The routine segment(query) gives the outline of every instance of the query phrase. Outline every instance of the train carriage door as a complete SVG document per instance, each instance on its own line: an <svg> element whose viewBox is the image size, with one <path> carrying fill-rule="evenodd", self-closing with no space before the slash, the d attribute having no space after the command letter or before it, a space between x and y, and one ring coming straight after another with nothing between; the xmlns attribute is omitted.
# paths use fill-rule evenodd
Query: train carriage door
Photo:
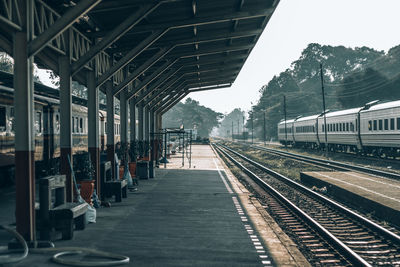
<svg viewBox="0 0 400 267"><path fill-rule="evenodd" d="M317 145L320 146L319 130L319 126L318 119L319 117L316 118L315 127L315 132ZM324 130L326 130L326 125L321 124L321 128L322 132Z"/></svg>
<svg viewBox="0 0 400 267"><path fill-rule="evenodd" d="M0 106L0 132L4 132L4 133L6 132L6 128L7 124L6 123L7 119L6 121L6 107L2 106Z"/></svg>
<svg viewBox="0 0 400 267"><path fill-rule="evenodd" d="M360 110L357 114L355 121L355 133L357 137L357 149L361 150L362 148L361 130L361 114Z"/></svg>

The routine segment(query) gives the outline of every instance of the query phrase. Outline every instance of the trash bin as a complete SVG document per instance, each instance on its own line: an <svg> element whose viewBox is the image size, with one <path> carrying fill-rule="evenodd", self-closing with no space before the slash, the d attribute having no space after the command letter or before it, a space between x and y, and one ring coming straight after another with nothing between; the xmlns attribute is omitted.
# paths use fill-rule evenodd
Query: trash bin
<svg viewBox="0 0 400 267"><path fill-rule="evenodd" d="M149 162L147 161L138 161L137 164L137 175L139 179L149 179Z"/></svg>

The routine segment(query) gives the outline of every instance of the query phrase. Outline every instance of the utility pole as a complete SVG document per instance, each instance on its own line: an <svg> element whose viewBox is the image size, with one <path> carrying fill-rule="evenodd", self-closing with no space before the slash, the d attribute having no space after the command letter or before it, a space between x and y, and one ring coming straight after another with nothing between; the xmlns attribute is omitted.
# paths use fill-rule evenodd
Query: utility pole
<svg viewBox="0 0 400 267"><path fill-rule="evenodd" d="M323 70L322 63L320 63L320 67L321 83L322 92L323 106L324 122L323 131L324 129L325 139L325 146L326 158L328 158L328 147L327 132L326 115L325 97L324 87ZM318 132L318 129L317 130Z"/></svg>
<svg viewBox="0 0 400 267"><path fill-rule="evenodd" d="M284 114L285 128L285 149L287 149L287 123L286 108L286 97L284 94L283 99Z"/></svg>
<svg viewBox="0 0 400 267"><path fill-rule="evenodd" d="M233 119L232 122L232 142L234 139L233 126Z"/></svg>
<svg viewBox="0 0 400 267"><path fill-rule="evenodd" d="M238 138L239 140L240 132L239 134L240 128L240 120L239 118L237 122L238 124Z"/></svg>
<svg viewBox="0 0 400 267"><path fill-rule="evenodd" d="M252 138L251 139L252 141L251 141L253 145L253 141L254 141L253 138L254 134L253 130L254 132L253 123L253 111L251 114L251 120L252 134Z"/></svg>
<svg viewBox="0 0 400 267"><path fill-rule="evenodd" d="M263 133L264 147L266 144L266 112L264 109L263 118Z"/></svg>
<svg viewBox="0 0 400 267"><path fill-rule="evenodd" d="M246 141L245 132L244 126L245 122L245 118L243 115L243 125L242 130L243 140Z"/></svg>

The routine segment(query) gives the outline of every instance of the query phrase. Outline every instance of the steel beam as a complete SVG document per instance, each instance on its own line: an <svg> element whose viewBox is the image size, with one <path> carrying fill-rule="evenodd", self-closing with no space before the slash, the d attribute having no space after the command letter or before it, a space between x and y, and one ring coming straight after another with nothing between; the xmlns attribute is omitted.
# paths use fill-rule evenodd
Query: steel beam
<svg viewBox="0 0 400 267"><path fill-rule="evenodd" d="M168 105L163 109L160 112L160 114L164 114L170 109L183 99L185 97L190 93L186 91L184 93Z"/></svg>
<svg viewBox="0 0 400 267"><path fill-rule="evenodd" d="M208 74L217 72L218 73L222 75L224 73L229 72L240 71L241 67L242 66L238 66L232 65L234 66L230 66L227 68L219 67L215 68L211 68L204 70L197 70L186 72L185 71L185 75L199 74L197 75L200 76L202 75L200 74Z"/></svg>
<svg viewBox="0 0 400 267"><path fill-rule="evenodd" d="M87 127L88 135L88 150L91 157L91 161L95 171L95 175L94 179L96 183L96 190L98 195L101 195L101 191L100 184L101 184L100 177L100 153L99 130L99 94L98 89L96 85L95 71L87 71L87 80L88 102L88 123Z"/></svg>
<svg viewBox="0 0 400 267"><path fill-rule="evenodd" d="M113 31L106 35L102 40L92 47L91 47L87 53L86 53L75 62L72 67L72 70L74 74L78 71L98 54L108 47L123 36L126 33L140 22L144 18L157 8L161 4L159 3L151 5L152 4L143 5L133 14L126 18L123 22L113 29Z"/></svg>
<svg viewBox="0 0 400 267"><path fill-rule="evenodd" d="M191 52L179 52L169 55L173 58L179 57L182 58L198 57L208 55L230 52L244 50L248 50L253 48L253 44L248 44L244 45L236 45L221 47L218 46L199 50Z"/></svg>
<svg viewBox="0 0 400 267"><path fill-rule="evenodd" d="M162 96L170 86L177 82L177 81L185 76L192 74L196 74L199 72L195 72L191 73L185 73L179 76L177 76L171 80L164 86L158 91L159 95L155 94L151 94L153 95L148 99L147 98L146 104L150 104L154 99L154 98L158 96ZM143 100L144 97L146 97L142 95L137 99ZM219 69L215 69L211 71L216 71ZM204 72L207 73L207 71ZM235 70L237 70L236 68ZM198 79L197 77L196 79ZM150 91L149 93L151 93Z"/></svg>
<svg viewBox="0 0 400 267"><path fill-rule="evenodd" d="M189 90L188 88L189 93L197 92L202 91L210 90L221 89L231 87L232 84L230 83L228 84L223 85L219 85L208 87L204 87L190 88L190 85L188 85Z"/></svg>
<svg viewBox="0 0 400 267"><path fill-rule="evenodd" d="M1 15L0 16L0 23L4 25L1 26L4 27L6 31L13 32L18 31L22 31L22 27L16 23L8 19Z"/></svg>
<svg viewBox="0 0 400 267"><path fill-rule="evenodd" d="M176 29L195 26L211 24L229 22L233 20L239 20L250 19L269 16L273 13L274 9L272 8L267 10L259 9L248 11L231 12L230 10L225 14L221 14L218 10L213 15L211 11L206 14L209 16L197 16L193 18L185 20L174 21L170 21L162 23L156 23L136 26L129 34L132 33L151 31L156 30L161 28ZM92 35L95 37L102 37L107 35L109 31L104 31L102 32L97 32Z"/></svg>
<svg viewBox="0 0 400 267"><path fill-rule="evenodd" d="M98 78L97 84L100 85L102 84L118 71L127 65L132 61L145 50L149 47L162 36L165 32L161 30L159 30L154 32L137 45L136 47L132 49L125 55L115 64L103 74Z"/></svg>
<svg viewBox="0 0 400 267"><path fill-rule="evenodd" d="M157 81L145 90L143 90L142 94L139 95L136 100L136 103L139 103L146 97L151 93L160 85L163 83L169 78L173 76L179 71L181 67L179 67L175 69L170 69L167 73L163 74Z"/></svg>
<svg viewBox="0 0 400 267"><path fill-rule="evenodd" d="M114 118L115 114L114 99L113 88L113 84L111 80L110 80L106 82L106 87L107 109L107 121L106 119L107 127L107 160L111 162L112 168L112 175L115 179L116 170L115 159L115 122Z"/></svg>
<svg viewBox="0 0 400 267"><path fill-rule="evenodd" d="M149 76L148 76L141 82L136 86L135 86L133 91L129 93L128 99L132 98L135 94L141 90L151 82L155 79L159 77L160 75L174 64L176 63L178 59L172 62L168 61L166 62L156 70Z"/></svg>
<svg viewBox="0 0 400 267"><path fill-rule="evenodd" d="M63 15L58 19L46 30L30 42L28 46L28 55L32 56L36 54L41 51L44 47L56 37L61 34L69 27L80 17L88 12L94 7L102 1L100 0L80 0L74 7L70 9Z"/></svg>
<svg viewBox="0 0 400 267"><path fill-rule="evenodd" d="M192 38L185 38L187 39L177 38L164 39L156 43L152 48L159 48L167 46L172 43L176 44L178 46L182 46L189 45L206 43L220 41L228 39L234 39L253 36L256 36L262 33L262 29L255 29L257 30L246 31L242 31L222 33L217 32L215 33L205 33L204 36L196 36ZM121 43L118 48L113 49L109 50L114 53L129 51L130 47L128 42L127 45Z"/></svg>
<svg viewBox="0 0 400 267"><path fill-rule="evenodd" d="M174 84L181 79L184 75L179 76L181 77L176 77L171 80L168 83L168 85L166 85L158 90L158 92L154 93L147 99L145 103L153 107L154 107L155 104L151 104L155 101L159 101L161 99L162 101L162 99L176 88L180 88L181 86L185 85L183 82L177 86L176 87L172 87L173 83Z"/></svg>
<svg viewBox="0 0 400 267"><path fill-rule="evenodd" d="M15 209L16 225L17 232L22 235L25 240L32 241L36 239L35 234L36 230L35 221L35 175L34 148L35 142L34 127L34 100L33 95L34 91L33 80L33 57L29 57L27 53L27 46L33 35L33 11L30 1L20 1L20 5L21 11L24 17L21 31L15 32L13 38L14 78L14 99L15 121L15 165L16 197Z"/></svg>
<svg viewBox="0 0 400 267"><path fill-rule="evenodd" d="M158 112L161 110L162 110L167 106L174 100L175 96L179 94L183 91L187 89L187 88L188 87L184 86L178 90L175 91L171 93L168 97L164 99L159 103L158 107L155 107L155 111Z"/></svg>
<svg viewBox="0 0 400 267"><path fill-rule="evenodd" d="M131 82L137 78L143 73L147 70L159 60L173 48L172 46L171 48L167 49L161 49L144 63L133 72L126 77L124 81L123 81L114 88L113 93L114 95L119 93L121 91Z"/></svg>

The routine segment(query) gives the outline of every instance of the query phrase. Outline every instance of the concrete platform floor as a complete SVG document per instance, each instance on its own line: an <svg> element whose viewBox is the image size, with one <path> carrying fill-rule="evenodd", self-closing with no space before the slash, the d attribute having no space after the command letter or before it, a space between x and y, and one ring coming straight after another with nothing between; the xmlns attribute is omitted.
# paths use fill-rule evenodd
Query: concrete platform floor
<svg viewBox="0 0 400 267"><path fill-rule="evenodd" d="M301 181L306 184L321 187L325 186L327 188L327 192L337 198L351 203L355 206L363 207L366 210L372 212L378 217L389 222L399 225L400 217L400 181L354 172L349 172L336 171L332 172L305 172L301 173Z"/></svg>
<svg viewBox="0 0 400 267"><path fill-rule="evenodd" d="M128 192L128 198L119 203L111 202L111 208L101 208L97 210L97 223L88 225L84 231L74 231L74 240L54 242L57 248L74 246L92 248L129 256L131 261L129 266L304 266L308 264L289 241L279 234L279 230L268 227L274 222L266 222L259 212L262 208L256 204L243 187L221 168L223 167L209 146L199 146L193 148L193 169L187 169L188 165L183 168L178 168L179 163L172 159L167 169L156 169L156 179L140 180L138 192ZM49 261L52 254L29 254L27 259L11 266L60 266ZM1 246L8 240L3 239Z"/></svg>

